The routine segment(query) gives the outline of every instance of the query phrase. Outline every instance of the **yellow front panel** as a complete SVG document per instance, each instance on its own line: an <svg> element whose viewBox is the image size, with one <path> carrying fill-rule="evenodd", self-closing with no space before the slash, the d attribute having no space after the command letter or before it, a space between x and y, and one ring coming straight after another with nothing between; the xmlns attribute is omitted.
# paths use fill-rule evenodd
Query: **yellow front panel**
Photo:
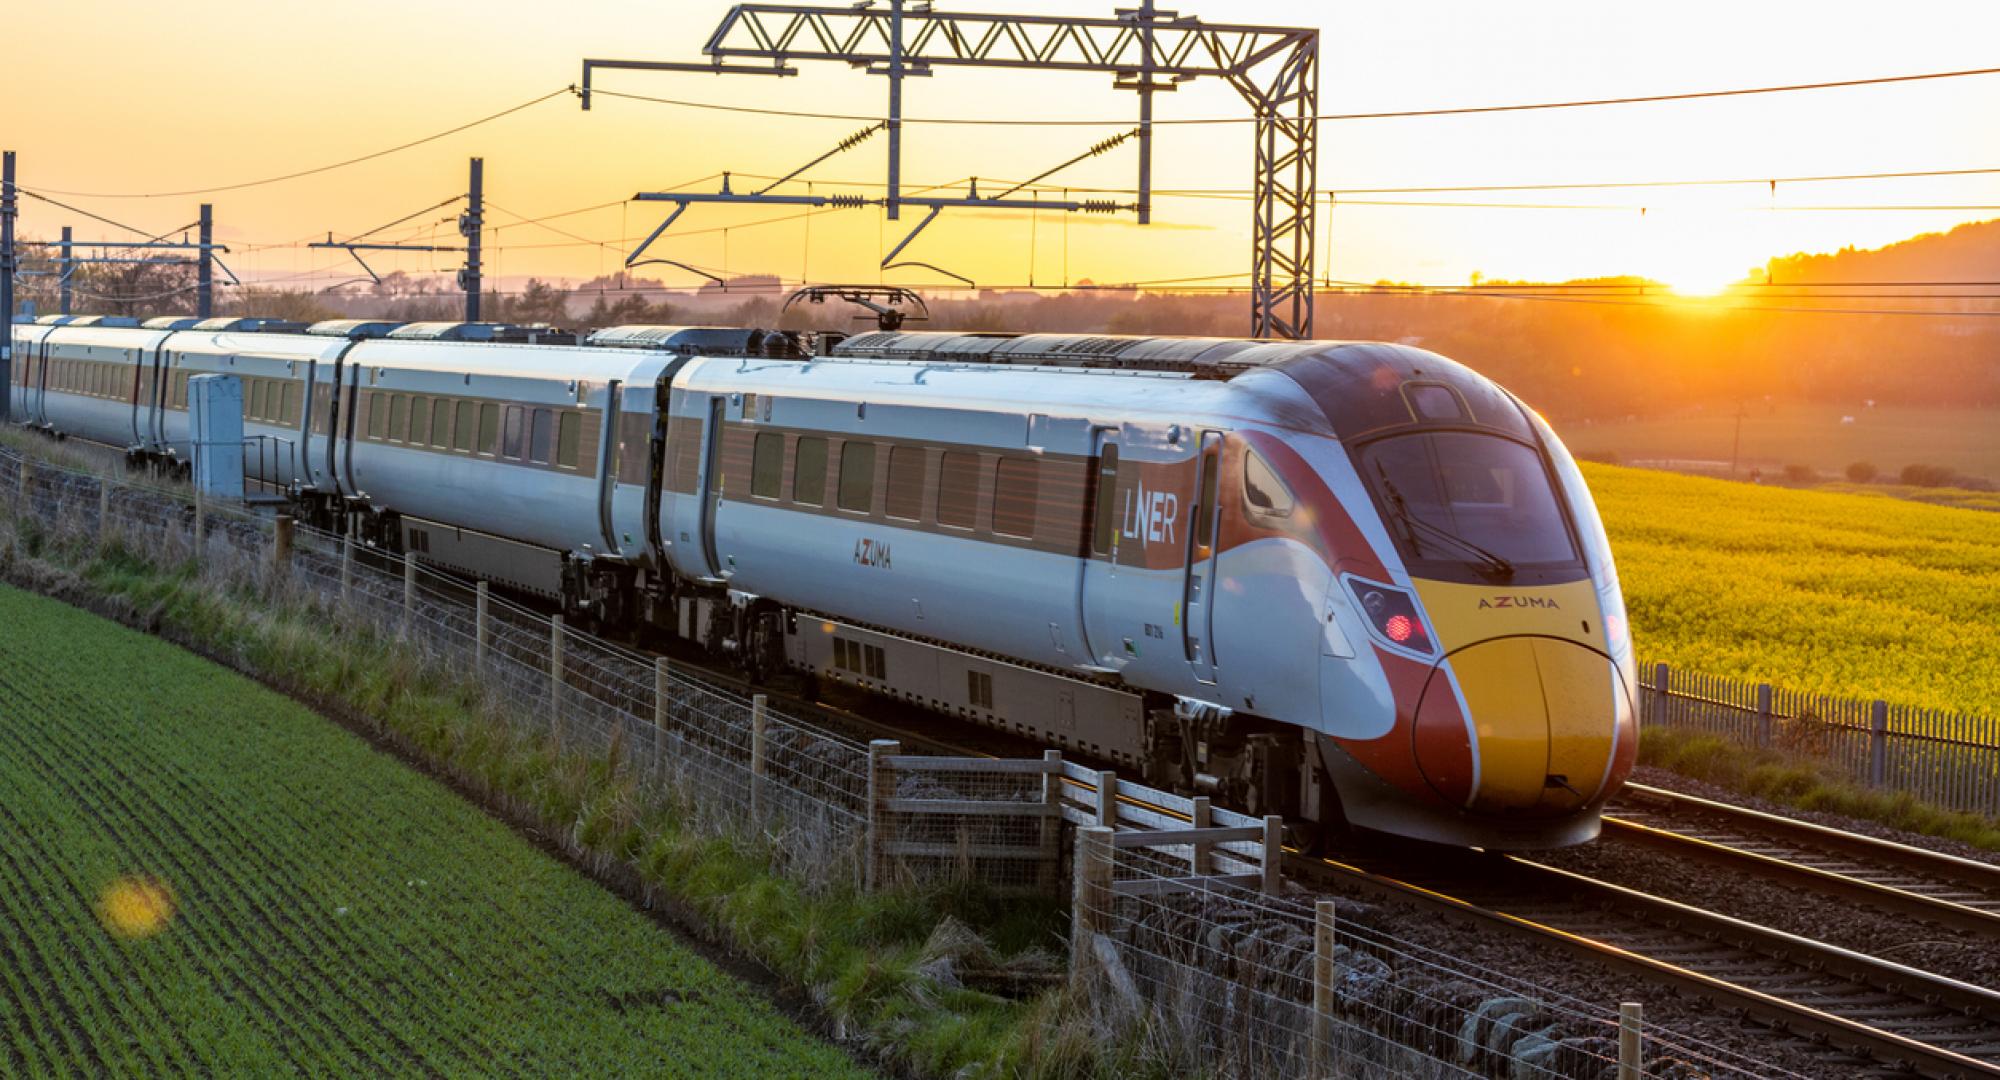
<svg viewBox="0 0 2000 1080"><path fill-rule="evenodd" d="M1612 750L1615 719L1616 676L1610 660L1579 646L1546 639L1527 639L1533 642L1534 657L1547 707L1548 773L1565 777L1569 785L1584 796L1594 795ZM1578 805L1585 799L1558 787L1547 791L1548 805L1563 807Z"/></svg>
<svg viewBox="0 0 2000 1080"><path fill-rule="evenodd" d="M1597 596L1593 584L1586 579L1554 586L1471 585L1429 580L1413 581L1434 634L1446 652L1489 639L1519 635L1544 635L1576 641L1608 652Z"/></svg>
<svg viewBox="0 0 2000 1080"><path fill-rule="evenodd" d="M1474 724L1480 781L1473 802L1473 808L1491 810L1534 805L1540 799L1548 754L1548 724L1541 687L1536 676L1536 660L1531 638L1517 638L1487 643L1454 656L1449 662Z"/></svg>

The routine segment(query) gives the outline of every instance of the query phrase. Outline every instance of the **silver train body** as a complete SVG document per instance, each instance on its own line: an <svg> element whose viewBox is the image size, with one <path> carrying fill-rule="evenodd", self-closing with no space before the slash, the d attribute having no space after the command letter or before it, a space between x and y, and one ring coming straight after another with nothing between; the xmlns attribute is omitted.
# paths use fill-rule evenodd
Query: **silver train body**
<svg viewBox="0 0 2000 1080"><path fill-rule="evenodd" d="M185 379L204 372L244 376L250 469L291 492L305 514L421 560L557 600L577 619L680 635L764 678L788 668L1010 731L1257 811L1456 844L1534 848L1588 840L1635 754L1632 653L1610 551L1582 478L1547 423L1486 379L1438 355L1394 345L887 333L861 335L815 354L784 334L624 327L571 347L247 333L16 325L15 411L28 422L171 461L188 456Z"/></svg>

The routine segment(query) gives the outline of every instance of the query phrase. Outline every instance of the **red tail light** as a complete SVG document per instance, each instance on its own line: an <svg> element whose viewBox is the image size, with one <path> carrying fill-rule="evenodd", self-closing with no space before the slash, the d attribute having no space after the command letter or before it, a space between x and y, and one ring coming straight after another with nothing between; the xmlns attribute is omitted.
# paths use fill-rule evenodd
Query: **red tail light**
<svg viewBox="0 0 2000 1080"><path fill-rule="evenodd" d="M1426 628L1417 612L1414 597L1405 590L1350 577L1348 585L1371 631L1393 646L1429 655L1434 652L1434 645Z"/></svg>

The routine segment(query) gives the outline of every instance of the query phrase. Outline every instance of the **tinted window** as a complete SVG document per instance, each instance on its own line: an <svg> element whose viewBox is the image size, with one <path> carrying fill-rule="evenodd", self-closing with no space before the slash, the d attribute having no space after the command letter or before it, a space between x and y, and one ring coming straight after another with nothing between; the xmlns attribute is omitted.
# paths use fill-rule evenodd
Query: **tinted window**
<svg viewBox="0 0 2000 1080"><path fill-rule="evenodd" d="M785 436L779 433L763 432L757 435L754 443L751 492L754 497L774 500L780 497Z"/></svg>
<svg viewBox="0 0 2000 1080"><path fill-rule="evenodd" d="M875 445L868 442L849 441L842 444L838 496L838 504L841 509L866 512L872 509Z"/></svg>
<svg viewBox="0 0 2000 1080"><path fill-rule="evenodd" d="M937 520L940 524L969 529L976 527L979 490L979 458L977 454L962 452L947 452L942 456L938 483Z"/></svg>
<svg viewBox="0 0 2000 1080"><path fill-rule="evenodd" d="M1286 516L1290 514L1295 503L1294 497L1264 459L1253 450L1245 453L1243 485L1245 502L1253 512L1274 516Z"/></svg>
<svg viewBox="0 0 2000 1080"><path fill-rule="evenodd" d="M828 455L827 440L819 437L801 437L796 443L793 500L798 503L817 506L824 505Z"/></svg>
<svg viewBox="0 0 2000 1080"><path fill-rule="evenodd" d="M557 453L557 465L573 469L578 466L580 450L580 418L577 413L565 412L558 416Z"/></svg>
<svg viewBox="0 0 2000 1080"><path fill-rule="evenodd" d="M1033 537L1037 508L1039 462L1032 458L1005 457L996 462L993 519L993 532L1022 538Z"/></svg>
<svg viewBox="0 0 2000 1080"><path fill-rule="evenodd" d="M507 406L505 412L501 456L508 459L518 460L522 452L524 441L524 409L518 406Z"/></svg>
<svg viewBox="0 0 2000 1080"><path fill-rule="evenodd" d="M551 459L550 455L553 436L553 419L551 411L546 409L535 409L533 413L529 450L529 459L535 463L548 464Z"/></svg>
<svg viewBox="0 0 2000 1080"><path fill-rule="evenodd" d="M1538 452L1508 439L1466 433L1442 432L1395 437L1365 446L1358 454L1363 475L1373 487L1392 533L1407 558L1477 565L1484 558L1467 543L1519 566L1575 563L1574 543Z"/></svg>
<svg viewBox="0 0 2000 1080"><path fill-rule="evenodd" d="M476 429L476 418L477 405L472 402L462 401L457 404L453 433L454 437L454 449L462 452L471 450Z"/></svg>
<svg viewBox="0 0 2000 1080"><path fill-rule="evenodd" d="M405 433L408 415L408 398L403 395L395 395L391 401L388 437L393 441L401 441Z"/></svg>
<svg viewBox="0 0 2000 1080"><path fill-rule="evenodd" d="M385 435L388 400L386 395L378 394L370 394L369 401L368 437L379 440Z"/></svg>
<svg viewBox="0 0 2000 1080"><path fill-rule="evenodd" d="M1095 499L1092 548L1095 553L1106 554L1111 551L1117 528L1116 499L1119 452L1117 444L1105 445L1098 460L1094 493Z"/></svg>
<svg viewBox="0 0 2000 1080"><path fill-rule="evenodd" d="M289 424L299 423L301 390L297 383L286 383L283 390L282 413L282 422ZM185 382L182 388L182 395L185 403Z"/></svg>
<svg viewBox="0 0 2000 1080"><path fill-rule="evenodd" d="M499 433L499 406L492 404L481 404L477 448L480 454L491 455L496 451Z"/></svg>
<svg viewBox="0 0 2000 1080"><path fill-rule="evenodd" d="M450 444L450 433L453 406L452 402L441 399L435 402L430 441L431 445L438 448L447 448Z"/></svg>
<svg viewBox="0 0 2000 1080"><path fill-rule="evenodd" d="M413 398L407 431L406 442L415 445L423 445L427 440L430 418L430 404L429 399L419 396Z"/></svg>
<svg viewBox="0 0 2000 1080"><path fill-rule="evenodd" d="M923 447L900 446L891 449L884 509L889 517L918 521L922 515L923 496L927 478L927 452Z"/></svg>

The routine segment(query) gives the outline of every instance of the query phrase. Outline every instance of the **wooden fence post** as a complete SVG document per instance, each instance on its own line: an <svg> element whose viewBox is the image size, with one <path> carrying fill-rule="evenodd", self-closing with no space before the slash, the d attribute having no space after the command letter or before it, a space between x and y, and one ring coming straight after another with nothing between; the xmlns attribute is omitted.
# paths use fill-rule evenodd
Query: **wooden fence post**
<svg viewBox="0 0 2000 1080"><path fill-rule="evenodd" d="M1335 957L1336 935L1336 901L1321 898L1315 904L1312 1058L1314 1075L1331 1075L1335 1062L1335 1028L1337 967Z"/></svg>
<svg viewBox="0 0 2000 1080"><path fill-rule="evenodd" d="M1097 772L1095 776L1096 822L1099 826L1115 828L1117 823L1117 780L1115 771L1105 770Z"/></svg>
<svg viewBox="0 0 2000 1080"><path fill-rule="evenodd" d="M1196 842L1193 846L1190 869L1194 876L1206 876L1212 873L1212 845L1206 842ZM1203 829L1212 827L1213 822L1211 800L1204 795L1191 798L1191 828Z"/></svg>
<svg viewBox="0 0 2000 1080"><path fill-rule="evenodd" d="M1268 895L1277 895L1282 891L1283 829L1283 818L1279 815L1268 815L1264 817L1263 856L1261 890Z"/></svg>
<svg viewBox="0 0 2000 1080"><path fill-rule="evenodd" d="M1760 683L1757 688L1757 746L1766 748L1771 747L1773 740L1774 709L1773 704L1773 687L1767 683Z"/></svg>
<svg viewBox="0 0 2000 1080"><path fill-rule="evenodd" d="M882 848L886 847L888 827L886 801L895 796L894 774L888 760L901 752L899 741L877 739L869 743L868 810L864 872L864 890L873 893L886 884L886 858Z"/></svg>
<svg viewBox="0 0 2000 1080"><path fill-rule="evenodd" d="M760 693L753 695L751 717L751 757L750 812L753 824L761 823L764 806L763 792L766 763L767 695Z"/></svg>
<svg viewBox="0 0 2000 1080"><path fill-rule="evenodd" d="M1113 828L1101 826L1080 826L1076 831L1072 901L1072 925L1070 945L1070 984L1073 993L1082 993L1089 968L1089 958L1096 936L1107 931L1112 898L1113 856Z"/></svg>
<svg viewBox="0 0 2000 1080"><path fill-rule="evenodd" d="M416 599L417 565L413 552L404 552L404 578L402 636L407 637L411 631Z"/></svg>
<svg viewBox="0 0 2000 1080"><path fill-rule="evenodd" d="M205 502L198 486L194 493L194 544L197 562L200 562L200 552L205 540Z"/></svg>
<svg viewBox="0 0 2000 1080"><path fill-rule="evenodd" d="M292 516L280 514L275 517L272 538L272 570L281 571L288 563L292 553L295 525Z"/></svg>
<svg viewBox="0 0 2000 1080"><path fill-rule="evenodd" d="M1653 707L1654 711L1653 723L1657 726L1666 726L1669 720L1670 690L1670 669L1668 663L1658 663L1655 667Z"/></svg>
<svg viewBox="0 0 2000 1080"><path fill-rule="evenodd" d="M552 615L550 622L550 665L548 674L550 682L550 720L552 733L559 730L565 693L565 660L564 656L565 636L565 625L562 615Z"/></svg>
<svg viewBox="0 0 2000 1080"><path fill-rule="evenodd" d="M1060 858L1061 821L1060 804L1064 770L1061 751L1048 748L1043 756L1045 770L1042 776L1041 800L1045 815L1039 822L1038 840L1042 858L1037 875L1038 887L1051 892L1058 877Z"/></svg>
<svg viewBox="0 0 2000 1080"><path fill-rule="evenodd" d="M487 667L491 631L490 622L490 587L486 581L482 580L476 583L475 608L475 670L482 675Z"/></svg>
<svg viewBox="0 0 2000 1080"><path fill-rule="evenodd" d="M1878 698L1871 703L1870 720L1870 741L1869 782L1871 786L1880 787L1886 783L1888 727L1888 703Z"/></svg>
<svg viewBox="0 0 2000 1080"><path fill-rule="evenodd" d="M1641 1037L1643 1009L1641 1003L1625 1002L1619 1006L1619 1060L1617 1068L1617 1080L1639 1080L1643 1075L1643 1047Z"/></svg>

